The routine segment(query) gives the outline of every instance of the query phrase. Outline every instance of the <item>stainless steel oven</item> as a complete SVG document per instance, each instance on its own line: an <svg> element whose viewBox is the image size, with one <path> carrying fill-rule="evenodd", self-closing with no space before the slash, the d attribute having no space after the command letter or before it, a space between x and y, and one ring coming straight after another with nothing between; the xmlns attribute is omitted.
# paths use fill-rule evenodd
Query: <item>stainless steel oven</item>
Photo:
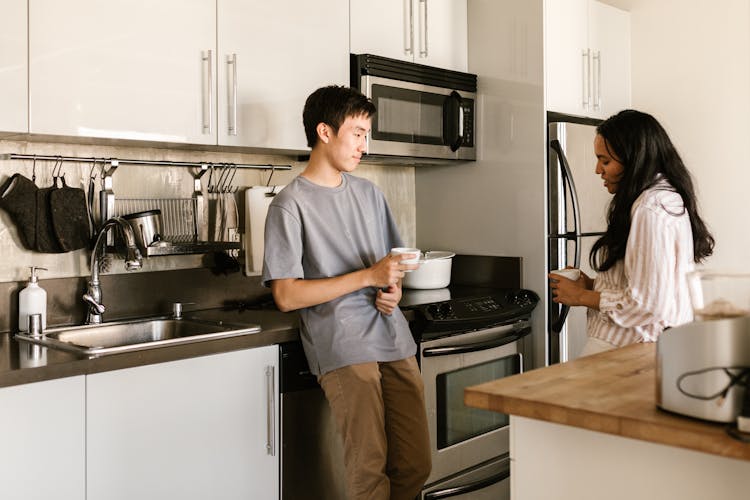
<svg viewBox="0 0 750 500"><path fill-rule="evenodd" d="M427 484L473 467L509 452L508 415L472 408L464 405L464 388L521 373L523 365L523 355L519 348L520 340L531 332L530 321L522 320L511 324L423 342L419 346L431 445L433 468Z"/></svg>
<svg viewBox="0 0 750 500"><path fill-rule="evenodd" d="M413 335L418 343L418 354L424 385L432 461L432 470L421 496L425 499L452 498L462 499L509 498L509 417L503 414L471 408L464 404L464 391L467 387L518 374L524 371L524 355L531 352L531 314L540 298L532 291L515 288L503 289L475 286L452 286L446 290L450 298L431 303L422 303L406 307ZM406 301L414 300L415 292L405 292Z"/></svg>
<svg viewBox="0 0 750 500"><path fill-rule="evenodd" d="M476 75L437 68L365 54L352 56L352 79L351 84L372 100L377 110L367 142L367 155L381 159L389 157L402 158L406 157L453 160L476 160L475 126Z"/></svg>

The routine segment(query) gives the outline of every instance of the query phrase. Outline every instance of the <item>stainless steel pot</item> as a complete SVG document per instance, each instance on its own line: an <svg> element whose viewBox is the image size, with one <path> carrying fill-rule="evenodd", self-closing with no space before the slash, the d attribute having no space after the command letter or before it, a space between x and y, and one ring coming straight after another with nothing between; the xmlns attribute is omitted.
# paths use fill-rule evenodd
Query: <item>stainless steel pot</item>
<svg viewBox="0 0 750 500"><path fill-rule="evenodd" d="M455 255L455 252L441 251L428 251L419 259L420 267L416 270L410 272L406 274L403 280L403 285L405 288L418 289L437 289L447 287L450 283L452 263L452 259Z"/></svg>
<svg viewBox="0 0 750 500"><path fill-rule="evenodd" d="M161 210L156 209L125 215L123 217L132 227L135 234L136 243L142 253L146 253L146 248L156 242L161 241L162 223Z"/></svg>

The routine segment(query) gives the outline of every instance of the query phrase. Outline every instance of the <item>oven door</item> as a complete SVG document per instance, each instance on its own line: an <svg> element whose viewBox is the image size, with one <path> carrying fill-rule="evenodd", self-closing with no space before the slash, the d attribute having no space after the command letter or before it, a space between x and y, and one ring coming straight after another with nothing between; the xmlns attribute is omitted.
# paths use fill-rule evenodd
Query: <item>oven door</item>
<svg viewBox="0 0 750 500"><path fill-rule="evenodd" d="M420 343L420 353L422 373L425 386L425 394L432 459L432 472L426 484L434 482L509 452L508 416L500 413L472 408L464 405L464 388L520 373L522 369L522 355L519 351L519 340L530 333L530 323L525 320L517 323L424 342Z"/></svg>
<svg viewBox="0 0 750 500"><path fill-rule="evenodd" d="M372 130L368 137L368 154L472 160L476 158L474 143L474 110L475 94L470 92L460 92L444 88L369 75L363 75L360 83L362 91L375 103L377 112L373 118Z"/></svg>

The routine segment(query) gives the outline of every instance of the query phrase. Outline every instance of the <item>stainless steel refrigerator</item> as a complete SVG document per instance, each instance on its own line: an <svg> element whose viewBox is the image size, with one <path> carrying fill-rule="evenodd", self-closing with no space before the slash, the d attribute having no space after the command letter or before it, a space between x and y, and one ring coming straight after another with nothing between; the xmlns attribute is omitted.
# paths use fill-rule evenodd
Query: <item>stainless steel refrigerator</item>
<svg viewBox="0 0 750 500"><path fill-rule="evenodd" d="M593 146L598 120L548 113L548 220L547 224L548 248L547 272L569 266L577 267L593 278L596 274L589 265L589 254L594 242L605 232L607 209L612 196L607 191L600 177L595 173L596 163ZM553 302L551 292L548 290L547 364L576 359L586 341L586 308L562 306Z"/></svg>

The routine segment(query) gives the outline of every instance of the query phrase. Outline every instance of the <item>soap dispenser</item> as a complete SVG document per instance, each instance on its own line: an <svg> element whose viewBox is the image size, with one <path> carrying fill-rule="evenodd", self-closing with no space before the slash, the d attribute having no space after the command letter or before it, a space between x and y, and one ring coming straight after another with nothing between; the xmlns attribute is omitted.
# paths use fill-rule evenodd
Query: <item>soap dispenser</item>
<svg viewBox="0 0 750 500"><path fill-rule="evenodd" d="M29 329L29 316L33 314L37 314L41 315L41 321L42 331L46 331L46 315L47 295L45 290L38 285L37 270L47 270L46 268L31 266L31 275L27 286L19 292L19 305L18 326L19 332L27 332Z"/></svg>

